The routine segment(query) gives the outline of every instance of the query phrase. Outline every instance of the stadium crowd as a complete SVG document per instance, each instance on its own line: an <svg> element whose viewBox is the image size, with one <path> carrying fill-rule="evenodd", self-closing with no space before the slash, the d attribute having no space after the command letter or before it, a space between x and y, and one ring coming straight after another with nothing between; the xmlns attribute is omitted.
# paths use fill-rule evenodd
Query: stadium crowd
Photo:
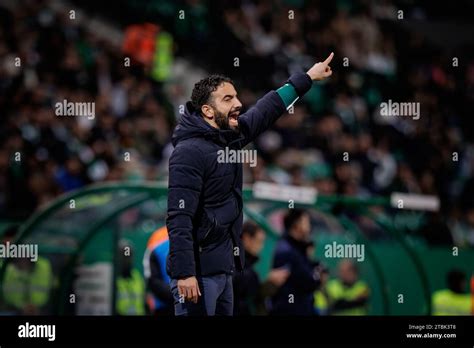
<svg viewBox="0 0 474 348"><path fill-rule="evenodd" d="M267 90L279 86L290 74L335 51L334 77L326 84L315 84L304 100L297 103L289 116L282 118L253 144L259 155L256 168L245 167L244 183L264 180L285 184L314 186L323 194L341 194L361 196L385 195L394 191L438 195L442 203L441 213L430 216L426 235L430 243L454 243L460 246L474 246L474 178L473 125L469 113L474 107L474 60L463 47L456 52L441 48L419 33L402 27L396 1L349 3L351 2L285 1L241 1L223 2L208 12L201 1L186 1L183 5L193 16L194 26L173 23L166 28L176 39L176 54L196 63L210 72L222 72L234 79L245 108L251 105ZM71 20L66 13L56 13L43 2L26 2L16 8L0 7L0 111L0 213L2 218L22 219L60 194L94 182L110 180L166 180L171 133L180 115L177 106L188 97L178 88L167 94L163 83L156 82L139 63L124 67L122 50ZM389 100L420 103L420 118L380 116L380 104ZM56 116L54 105L64 100L95 103L95 118ZM402 18L424 20L432 14L426 7L406 8ZM208 45L209 49L196 50L196 44ZM455 54L460 59L457 65L453 60Z"/></svg>

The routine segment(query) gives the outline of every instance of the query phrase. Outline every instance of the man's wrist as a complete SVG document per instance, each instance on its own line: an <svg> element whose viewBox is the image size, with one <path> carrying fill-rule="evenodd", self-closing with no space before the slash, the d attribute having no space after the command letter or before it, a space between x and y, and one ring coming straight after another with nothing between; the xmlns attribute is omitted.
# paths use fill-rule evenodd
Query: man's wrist
<svg viewBox="0 0 474 348"><path fill-rule="evenodd" d="M286 83L290 83L294 88L298 96L301 97L306 93L307 93L312 86L313 81L312 80L310 76L306 73L300 72L302 73L296 73L290 76Z"/></svg>
<svg viewBox="0 0 474 348"><path fill-rule="evenodd" d="M193 277L197 277L194 275L181 275L176 278L178 280L185 280Z"/></svg>

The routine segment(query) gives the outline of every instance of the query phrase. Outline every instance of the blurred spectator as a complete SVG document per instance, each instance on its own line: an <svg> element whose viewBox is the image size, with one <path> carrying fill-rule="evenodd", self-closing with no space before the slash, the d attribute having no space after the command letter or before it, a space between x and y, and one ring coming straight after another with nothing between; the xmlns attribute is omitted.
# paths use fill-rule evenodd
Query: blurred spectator
<svg viewBox="0 0 474 348"><path fill-rule="evenodd" d="M316 315L321 316L330 315L330 301L329 296L327 290L327 285L329 278L329 269L323 265L318 265L318 270L320 277L321 283L319 289L314 292L314 308Z"/></svg>
<svg viewBox="0 0 474 348"><path fill-rule="evenodd" d="M274 295L280 286L285 283L289 275L289 271L284 268L270 270L266 280L262 282L254 267L259 258L258 256L264 246L265 238L265 232L253 222L247 221L243 224L242 235L242 239L245 252L245 261L244 270L240 273L235 274L233 283L234 291L234 315L262 315L267 314L266 305L266 299Z"/></svg>
<svg viewBox="0 0 474 348"><path fill-rule="evenodd" d="M435 291L432 296L432 315L473 315L472 310L471 295L466 292L466 277L465 273L457 269L453 269L446 274L446 281L447 289L443 289Z"/></svg>
<svg viewBox="0 0 474 348"><path fill-rule="evenodd" d="M51 265L48 259L37 255L36 259L24 257L15 258L7 262L2 286L4 311L18 315L37 315L46 314L46 309L50 302L54 280ZM13 225L4 232L2 244L7 245L6 243L12 244L18 232L18 225ZM20 245L15 246L20 248Z"/></svg>
<svg viewBox="0 0 474 348"><path fill-rule="evenodd" d="M166 262L169 251L169 238L166 226L163 226L155 231L149 238L143 260L144 274L147 286L147 303L149 311L155 315L174 315L174 310L173 301L169 285L170 281L170 277L166 271Z"/></svg>
<svg viewBox="0 0 474 348"><path fill-rule="evenodd" d="M330 311L331 315L367 315L368 311L368 304L370 292L368 285L363 281L359 279L358 270L355 264L350 260L343 260L338 264L339 278L337 279L330 280L327 285L327 292L330 303Z"/></svg>
<svg viewBox="0 0 474 348"><path fill-rule="evenodd" d="M313 245L310 239L311 227L310 216L306 211L298 209L291 209L284 218L285 233L282 239L279 240L276 247L273 265L274 268L286 268L290 272L290 276L278 290L271 300L272 308L270 314L275 315L313 315L313 294L320 284L319 274L316 267L317 264L308 257L308 249Z"/></svg>
<svg viewBox="0 0 474 348"><path fill-rule="evenodd" d="M127 316L134 315L145 315L145 282L142 275L133 265L133 251L132 246L128 241L122 240L119 243L119 248L117 251L119 258L118 265L120 266L116 281L116 302L115 306L117 315Z"/></svg>

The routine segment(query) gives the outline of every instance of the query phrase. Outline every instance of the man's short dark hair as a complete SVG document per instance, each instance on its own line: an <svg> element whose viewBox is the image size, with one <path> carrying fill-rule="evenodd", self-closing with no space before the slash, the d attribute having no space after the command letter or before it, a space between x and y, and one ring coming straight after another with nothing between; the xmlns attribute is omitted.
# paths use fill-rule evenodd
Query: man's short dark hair
<svg viewBox="0 0 474 348"><path fill-rule="evenodd" d="M203 79L196 83L193 89L191 97L191 102L194 108L200 112L202 105L209 103L212 92L216 91L219 86L223 83L226 82L230 83L234 85L233 81L228 77L222 75L214 74Z"/></svg>
<svg viewBox="0 0 474 348"><path fill-rule="evenodd" d="M259 226L253 222L251 221L247 221L243 224L242 231L242 235L247 235L252 238L260 231L262 231L263 232Z"/></svg>
<svg viewBox="0 0 474 348"><path fill-rule="evenodd" d="M285 215L284 220L284 226L286 231L289 232L292 227L296 224L303 215L307 214L307 211L303 209L297 209L299 208L295 209L290 209L288 213Z"/></svg>

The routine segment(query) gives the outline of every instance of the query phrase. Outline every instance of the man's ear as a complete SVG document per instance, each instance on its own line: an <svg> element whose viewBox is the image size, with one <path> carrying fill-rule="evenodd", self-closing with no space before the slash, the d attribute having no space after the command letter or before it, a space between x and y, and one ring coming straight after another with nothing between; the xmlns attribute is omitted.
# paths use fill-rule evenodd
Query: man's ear
<svg viewBox="0 0 474 348"><path fill-rule="evenodd" d="M209 105L205 104L201 106L201 112L203 115L205 117L210 120L212 120L214 117L214 111L212 107Z"/></svg>

